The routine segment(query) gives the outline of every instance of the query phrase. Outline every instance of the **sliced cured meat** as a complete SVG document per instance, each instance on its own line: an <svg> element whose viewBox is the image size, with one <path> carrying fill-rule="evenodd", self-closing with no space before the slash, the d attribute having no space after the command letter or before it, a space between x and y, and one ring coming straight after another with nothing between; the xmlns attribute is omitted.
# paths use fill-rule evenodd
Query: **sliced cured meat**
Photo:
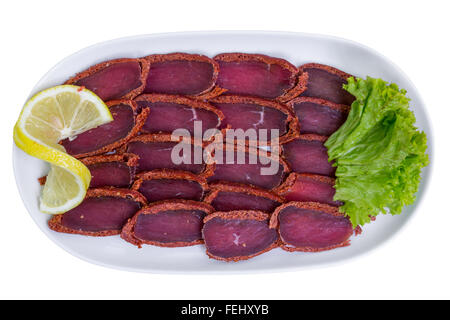
<svg viewBox="0 0 450 320"><path fill-rule="evenodd" d="M288 103L294 111L298 119L301 129L302 134L315 134L327 136L331 135L333 133L346 121L350 107L345 105L336 104L326 100L316 98L302 97L297 97Z"/></svg>
<svg viewBox="0 0 450 320"><path fill-rule="evenodd" d="M351 105L355 98L355 97L343 89L343 85L347 83L347 79L352 76L338 69L325 65L314 63L308 63L299 67L300 71L308 74L308 78L305 91L300 95L307 97L312 97L324 99L338 104Z"/></svg>
<svg viewBox="0 0 450 320"><path fill-rule="evenodd" d="M260 211L231 211L229 212L216 212L207 216L204 220L203 235L206 247L206 252L209 257L219 260L228 261L234 261L245 260L254 257L270 250L277 246L278 235L275 229L270 229L268 223L269 215Z"/></svg>
<svg viewBox="0 0 450 320"><path fill-rule="evenodd" d="M332 163L328 162L328 155L326 147L324 145L325 140L326 142L327 137L310 134L302 135L297 139L290 142L282 146L284 153L282 154L292 170L293 171L299 173L307 173L324 175L329 176L334 176L336 168L332 166Z"/></svg>
<svg viewBox="0 0 450 320"><path fill-rule="evenodd" d="M170 54L157 54L148 56L145 58L150 64L150 70L146 82L145 93L157 93L192 96L203 99L215 96L223 92L221 88L215 88L216 81L218 74L218 63L206 56L196 54L178 53L172 53Z"/></svg>
<svg viewBox="0 0 450 320"><path fill-rule="evenodd" d="M120 99L132 99L143 91L149 69L149 65L147 61L143 59L128 59L124 58L107 61L93 66L70 79L66 83L85 87L98 95L104 101Z"/></svg>
<svg viewBox="0 0 450 320"><path fill-rule="evenodd" d="M194 121L201 121L202 134L208 129L219 127L224 116L223 113L208 103L179 96L155 94L145 94L134 99L140 108L144 108L149 107L152 115L148 117L141 131L147 133L171 133L177 129L185 129L194 135Z"/></svg>
<svg viewBox="0 0 450 320"><path fill-rule="evenodd" d="M79 158L106 153L111 151L125 144L132 138L137 135L139 131L142 127L149 113L149 109L144 109L137 115L137 106L135 102L130 100L115 100L106 103L113 117L113 121L82 133L74 138L70 138L65 139L60 142L69 154L77 158Z"/></svg>
<svg viewBox="0 0 450 320"><path fill-rule="evenodd" d="M271 130L278 130L279 143L284 143L298 136L300 132L298 122L294 115L288 106L273 101L250 97L236 96L221 96L209 101L215 106L226 116L221 125L225 128L249 130L249 129L256 130L254 137L249 137L248 140L268 141L272 140ZM264 130L268 133L264 136L259 135L259 130Z"/></svg>
<svg viewBox="0 0 450 320"><path fill-rule="evenodd" d="M213 174L207 178L208 182L226 181L251 185L266 189L271 189L279 186L284 179L286 174L289 170L288 166L282 158L273 156L269 153L264 153L260 150L251 149L247 148L243 151L231 145L223 145L223 147L219 147L214 150L214 154L208 153L212 160L214 157L217 161L212 164L213 168ZM223 157L217 154L222 153ZM221 163L218 161L222 159Z"/></svg>
<svg viewBox="0 0 450 320"><path fill-rule="evenodd" d="M110 187L123 188L129 188L133 182L135 174L135 168L137 164L138 158L136 155L130 154L116 154L114 155L106 155L87 157L79 160L89 168L91 176L90 188ZM38 180L41 185L45 185L46 179L46 175L38 179Z"/></svg>
<svg viewBox="0 0 450 320"><path fill-rule="evenodd" d="M127 152L135 154L139 156L137 168L137 172L148 171L159 169L172 169L186 171L198 174L207 174L211 166L207 166L203 160L203 149L201 145L175 141L172 140L170 134L147 134L136 137L129 142L127 148ZM172 158L172 151L180 162Z"/></svg>
<svg viewBox="0 0 450 320"><path fill-rule="evenodd" d="M329 205L312 202L290 202L281 206L274 211L270 221L270 227L274 228L278 227L280 238L282 242L282 248L288 251L303 251L308 252L328 250L349 245L349 239L353 232L352 224L349 219L336 208Z"/></svg>
<svg viewBox="0 0 450 320"><path fill-rule="evenodd" d="M181 199L201 201L208 187L205 178L188 172L165 169L141 173L131 189L138 191L145 196L148 202L152 202L171 199Z"/></svg>
<svg viewBox="0 0 450 320"><path fill-rule="evenodd" d="M343 204L342 202L333 200L334 195L336 190L334 189L335 179L326 176L307 174L300 174L293 172L288 177L284 183L278 188L275 191L288 201L317 202L335 206L339 206Z"/></svg>
<svg viewBox="0 0 450 320"><path fill-rule="evenodd" d="M142 207L146 204L146 200L142 195L135 191L126 189L102 188L96 189L89 189L83 202L75 208L68 211L63 214L53 216L48 222L50 229L58 232L78 234L93 236L106 236L119 234L126 221L130 218Z"/></svg>
<svg viewBox="0 0 450 320"><path fill-rule="evenodd" d="M218 86L227 90L226 94L233 94L253 96L270 99L276 99L280 101L287 101L298 95L305 90L306 79L306 75L299 75L298 69L286 60L258 54L234 53L225 53L217 55L214 59L219 63L220 70L217 82Z"/></svg>
<svg viewBox="0 0 450 320"><path fill-rule="evenodd" d="M214 183L210 185L210 191L203 201L210 204L211 204L216 211L252 210L256 210L270 213L283 202L283 199L274 193L260 188L228 182L224 182L220 183Z"/></svg>
<svg viewBox="0 0 450 320"><path fill-rule="evenodd" d="M163 201L151 204L138 212L123 228L121 235L123 239L139 247L143 244L147 244L165 247L176 247L189 246L203 243L201 231L203 226L203 218L212 212L213 208L209 205L201 202L186 200L175 200L171 201Z"/></svg>
<svg viewBox="0 0 450 320"><path fill-rule="evenodd" d="M135 170L135 166L137 165L138 157L132 154L123 154L119 155L107 155L88 157L80 160L90 169L91 177L90 188L96 188L110 186L120 188L129 188L133 182Z"/></svg>

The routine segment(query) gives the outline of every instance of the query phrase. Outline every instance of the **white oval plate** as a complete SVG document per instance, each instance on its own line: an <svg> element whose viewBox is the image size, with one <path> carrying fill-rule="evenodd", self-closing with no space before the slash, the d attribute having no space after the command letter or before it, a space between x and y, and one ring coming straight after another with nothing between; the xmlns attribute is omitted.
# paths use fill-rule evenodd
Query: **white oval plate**
<svg viewBox="0 0 450 320"><path fill-rule="evenodd" d="M363 254L385 242L405 225L423 195L425 187L430 175L430 166L424 170L419 194L415 205L407 207L400 216L379 216L375 222L363 227L362 235L352 238L351 246L321 253L289 253L280 249L276 249L247 261L236 263L226 263L207 258L202 245L183 248L161 248L147 245L140 250L116 236L108 237L91 237L53 232L46 226L49 216L38 211L38 200L41 188L36 180L48 172L48 165L44 162L29 156L14 146L13 155L14 170L18 188L24 203L31 216L45 234L57 244L72 254L84 260L100 265L127 270L160 273L239 273L274 272L335 263ZM260 53L283 58L298 66L308 62L317 62L333 66L354 75L364 77L368 75L396 83L402 88L407 89L417 120L418 127L427 133L429 141L429 154L431 154L431 131L423 103L413 84L394 64L378 53L357 43L342 39L318 35L278 32L195 32L147 35L124 38L101 43L82 50L66 58L50 70L37 84L31 94L52 86L60 84L76 73L105 60L124 57L140 57L154 53L184 52L205 54L211 57L221 52L237 52Z"/></svg>

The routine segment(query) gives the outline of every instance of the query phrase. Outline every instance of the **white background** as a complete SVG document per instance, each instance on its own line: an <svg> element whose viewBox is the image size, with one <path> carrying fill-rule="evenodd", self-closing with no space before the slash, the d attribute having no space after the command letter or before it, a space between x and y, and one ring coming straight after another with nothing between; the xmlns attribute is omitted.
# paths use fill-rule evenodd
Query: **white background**
<svg viewBox="0 0 450 320"><path fill-rule="evenodd" d="M0 138L2 152L0 190L1 199L0 222L0 298L42 298L201 299L286 299L371 298L380 299L403 298L450 298L450 173L449 157L450 137L450 7L447 1L284 1L280 0L174 1L45 1L2 1L0 5L0 91L1 95ZM424 100L433 126L434 145L432 181L425 198L411 221L398 235L374 252L339 265L288 273L233 276L199 276L139 274L103 268L75 258L50 241L36 226L24 208L15 185L11 161L12 129L22 106L34 85L54 64L74 52L101 41L139 34L195 30L269 30L320 33L351 39L373 48L388 57L402 69L416 85Z"/></svg>

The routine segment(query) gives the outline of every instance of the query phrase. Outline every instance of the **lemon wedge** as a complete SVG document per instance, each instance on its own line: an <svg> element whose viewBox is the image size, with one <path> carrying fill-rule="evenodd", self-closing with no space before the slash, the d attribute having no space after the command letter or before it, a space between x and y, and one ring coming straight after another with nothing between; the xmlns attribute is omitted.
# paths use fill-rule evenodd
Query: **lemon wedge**
<svg viewBox="0 0 450 320"><path fill-rule="evenodd" d="M40 200L40 210L45 213L56 214L63 213L77 206L84 199L91 177L88 168L78 160L66 153L64 147L57 143L61 140L67 138L72 139L81 133L113 120L108 108L102 100L92 92L82 87L70 85L60 85L42 91L33 96L25 105L14 128L14 140L16 145L31 156L47 161L52 165L46 181Z"/></svg>

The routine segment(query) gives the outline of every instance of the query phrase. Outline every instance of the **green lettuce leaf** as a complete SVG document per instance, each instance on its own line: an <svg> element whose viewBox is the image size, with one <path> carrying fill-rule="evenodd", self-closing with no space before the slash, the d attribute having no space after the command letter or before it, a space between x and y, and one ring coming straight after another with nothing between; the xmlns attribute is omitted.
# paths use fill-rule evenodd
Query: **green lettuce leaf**
<svg viewBox="0 0 450 320"><path fill-rule="evenodd" d="M429 163L427 152L426 137L425 132L419 132L414 125L416 121L414 114L409 108L409 100L406 96L406 90L400 90L396 84L389 84L383 80L367 77L365 80L350 78L344 88L357 98L353 103L347 120L327 141L325 145L328 149L329 161L334 160L337 167L336 174L336 193L333 200L343 201L344 205L340 207L341 212L345 212L349 217L353 226L362 225L371 221L371 217L383 213L400 214L404 206L414 202L420 179L421 169Z"/></svg>

